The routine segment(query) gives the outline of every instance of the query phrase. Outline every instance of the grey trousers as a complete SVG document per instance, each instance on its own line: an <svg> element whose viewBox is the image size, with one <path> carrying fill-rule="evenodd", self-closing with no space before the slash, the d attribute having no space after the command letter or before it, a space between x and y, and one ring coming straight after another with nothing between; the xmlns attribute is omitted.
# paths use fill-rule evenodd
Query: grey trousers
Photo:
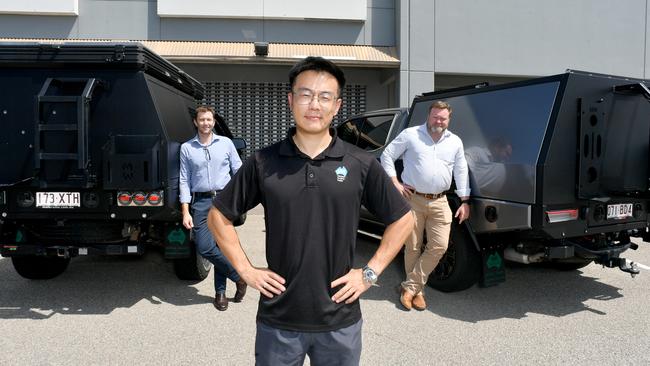
<svg viewBox="0 0 650 366"><path fill-rule="evenodd" d="M359 364L362 345L362 319L348 327L333 331L319 332L300 332L277 329L257 321L257 331L255 345L255 353L256 365L260 366L291 365L304 365L305 355L308 355L312 366L327 365L355 366Z"/></svg>

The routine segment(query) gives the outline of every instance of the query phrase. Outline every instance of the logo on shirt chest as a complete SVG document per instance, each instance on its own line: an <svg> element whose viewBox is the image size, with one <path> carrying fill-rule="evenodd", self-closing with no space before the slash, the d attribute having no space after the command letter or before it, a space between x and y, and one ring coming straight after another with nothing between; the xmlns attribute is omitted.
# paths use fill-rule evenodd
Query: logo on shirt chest
<svg viewBox="0 0 650 366"><path fill-rule="evenodd" d="M339 166L335 171L337 179L338 182L342 182L345 181L348 171L346 167L342 166Z"/></svg>

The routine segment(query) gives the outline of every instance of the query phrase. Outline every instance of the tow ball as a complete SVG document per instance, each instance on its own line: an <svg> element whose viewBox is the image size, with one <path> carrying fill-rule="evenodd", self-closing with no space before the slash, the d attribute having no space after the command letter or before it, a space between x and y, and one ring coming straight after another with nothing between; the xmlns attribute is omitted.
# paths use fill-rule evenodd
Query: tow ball
<svg viewBox="0 0 650 366"><path fill-rule="evenodd" d="M622 271L630 274L634 278L638 274L639 274L641 269L650 270L650 267L637 262L629 261L625 258L615 257L617 258L611 258L606 261L602 262L603 267L607 267L611 268L618 267Z"/></svg>

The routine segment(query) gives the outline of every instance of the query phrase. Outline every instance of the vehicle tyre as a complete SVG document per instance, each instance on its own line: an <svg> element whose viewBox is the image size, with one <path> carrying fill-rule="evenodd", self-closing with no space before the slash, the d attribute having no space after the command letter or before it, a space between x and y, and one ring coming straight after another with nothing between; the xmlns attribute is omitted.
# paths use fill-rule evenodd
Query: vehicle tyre
<svg viewBox="0 0 650 366"><path fill-rule="evenodd" d="M428 285L442 292L452 292L464 290L474 285L480 279L481 263L480 256L464 226L460 226L455 222L452 223L451 234L448 249L440 261L438 265L428 278Z"/></svg>
<svg viewBox="0 0 650 366"><path fill-rule="evenodd" d="M193 243L190 258L174 259L174 270L178 278L182 280L201 281L207 277L210 271L212 265L208 260L204 258L197 252Z"/></svg>
<svg viewBox="0 0 650 366"><path fill-rule="evenodd" d="M549 263L551 267L557 270L564 271L572 271L580 269L584 267L585 267L593 262L592 260L586 260L582 261L578 261L564 262L558 261Z"/></svg>
<svg viewBox="0 0 650 366"><path fill-rule="evenodd" d="M66 270L71 258L36 256L19 256L17 257L12 257L12 263L17 273L24 278L38 280L47 279L51 279L61 274Z"/></svg>

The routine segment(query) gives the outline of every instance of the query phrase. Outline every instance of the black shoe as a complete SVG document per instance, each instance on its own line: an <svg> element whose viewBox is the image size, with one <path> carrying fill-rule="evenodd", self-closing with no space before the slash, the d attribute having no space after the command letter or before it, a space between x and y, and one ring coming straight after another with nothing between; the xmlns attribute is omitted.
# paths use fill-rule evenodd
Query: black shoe
<svg viewBox="0 0 650 366"><path fill-rule="evenodd" d="M224 311L227 310L228 306L228 300L225 294L226 293L217 293L216 295L213 303L216 309L220 311Z"/></svg>
<svg viewBox="0 0 650 366"><path fill-rule="evenodd" d="M240 280L236 282L236 292L232 302L234 302L238 303L242 301L246 293L247 287L247 286L246 282L242 279L240 279Z"/></svg>

